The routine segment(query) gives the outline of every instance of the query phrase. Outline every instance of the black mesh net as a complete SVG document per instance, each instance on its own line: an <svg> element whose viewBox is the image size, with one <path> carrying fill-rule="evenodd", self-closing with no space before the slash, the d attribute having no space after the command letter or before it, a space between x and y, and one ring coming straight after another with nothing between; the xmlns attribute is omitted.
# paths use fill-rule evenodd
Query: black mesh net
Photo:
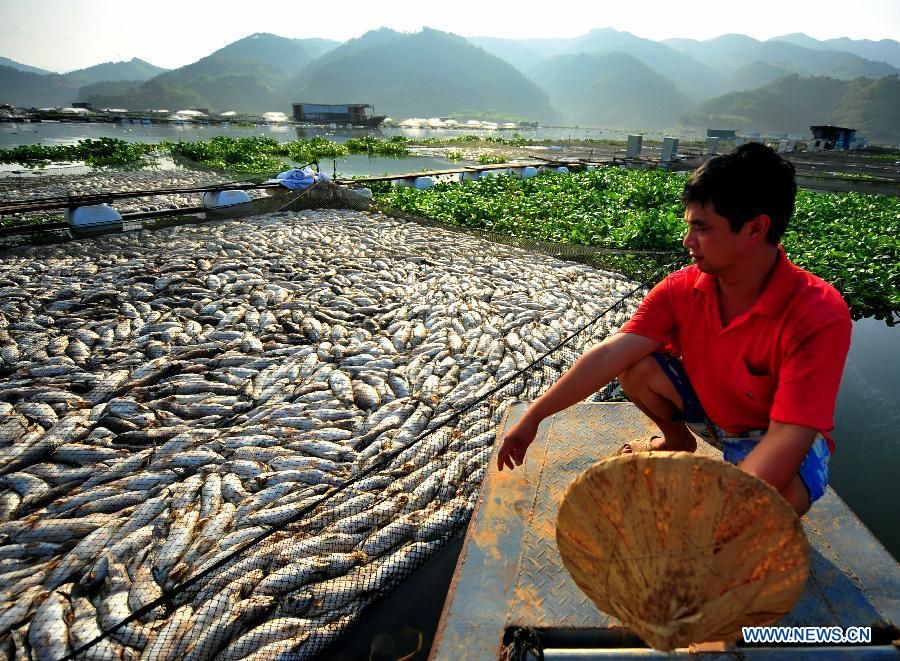
<svg viewBox="0 0 900 661"><path fill-rule="evenodd" d="M540 395L587 349L623 324L645 290L641 284L597 265L623 266L634 274L664 272L673 255L616 253L506 239L346 207L366 208L369 202L346 189L324 186L285 197L260 199L213 222L115 234L49 245L17 247L0 254L0 650L9 659L296 659L320 657L367 609L465 529L508 405ZM617 396L614 383L593 396L597 402Z"/></svg>

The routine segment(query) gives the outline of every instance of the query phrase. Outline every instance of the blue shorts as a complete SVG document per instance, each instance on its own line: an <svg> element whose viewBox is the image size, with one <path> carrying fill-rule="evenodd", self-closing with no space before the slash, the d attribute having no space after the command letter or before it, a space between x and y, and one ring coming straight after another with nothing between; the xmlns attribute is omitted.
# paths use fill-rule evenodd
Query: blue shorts
<svg viewBox="0 0 900 661"><path fill-rule="evenodd" d="M674 422L684 422L693 432L723 452L724 459L730 463L737 464L749 454L767 432L765 429L734 433L730 433L715 424L707 417L697 396L679 360L666 353L658 352L652 354L681 397L684 407L682 414L676 418ZM798 474L808 491L811 503L822 497L825 493L829 478L828 467L830 452L824 437L820 432L815 438L811 447L801 464Z"/></svg>

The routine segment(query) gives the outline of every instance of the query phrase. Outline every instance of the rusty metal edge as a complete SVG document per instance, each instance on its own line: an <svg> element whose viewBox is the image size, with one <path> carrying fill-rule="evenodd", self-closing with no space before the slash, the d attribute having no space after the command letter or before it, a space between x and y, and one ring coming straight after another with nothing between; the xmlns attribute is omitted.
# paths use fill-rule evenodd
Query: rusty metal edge
<svg viewBox="0 0 900 661"><path fill-rule="evenodd" d="M478 499L471 515L462 547L446 597L439 622L428 658L431 661L435 659L434 653L440 647L450 614L450 608L453 604L463 567L466 560L466 550L474 535L474 529L471 523L476 520L482 508L488 489L490 476L493 472L490 468L495 460L499 449L499 441L508 421L510 413L516 405L526 403L517 401L510 404L505 411L497 428L494 447L489 460L489 467L481 486Z"/></svg>

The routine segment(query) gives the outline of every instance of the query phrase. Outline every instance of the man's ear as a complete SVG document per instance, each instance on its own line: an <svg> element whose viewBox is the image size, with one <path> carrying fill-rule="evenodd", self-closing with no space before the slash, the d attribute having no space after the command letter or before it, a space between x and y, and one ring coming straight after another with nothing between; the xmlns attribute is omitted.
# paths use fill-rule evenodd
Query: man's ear
<svg viewBox="0 0 900 661"><path fill-rule="evenodd" d="M745 228L748 232L748 237L756 240L761 239L765 240L771 225L771 218L766 214L759 214L759 215L750 220L745 224Z"/></svg>

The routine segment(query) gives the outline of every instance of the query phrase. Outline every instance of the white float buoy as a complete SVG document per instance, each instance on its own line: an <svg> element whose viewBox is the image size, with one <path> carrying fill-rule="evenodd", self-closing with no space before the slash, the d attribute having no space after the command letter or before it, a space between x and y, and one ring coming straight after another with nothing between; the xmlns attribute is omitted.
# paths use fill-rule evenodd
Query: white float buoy
<svg viewBox="0 0 900 661"><path fill-rule="evenodd" d="M104 203L104 204L67 208L64 215L65 220L68 225L74 229L91 228L100 228L104 226L110 226L121 225L122 221L122 216L117 210Z"/></svg>
<svg viewBox="0 0 900 661"><path fill-rule="evenodd" d="M538 173L537 169L533 166L527 166L522 169L521 176L523 178L530 178L536 176Z"/></svg>
<svg viewBox="0 0 900 661"><path fill-rule="evenodd" d="M569 169L565 166L560 166L556 168L556 171L560 173L568 173Z"/></svg>
<svg viewBox="0 0 900 661"><path fill-rule="evenodd" d="M413 187L417 189L422 190L428 189L434 186L434 178L426 176L422 176L416 178L413 183Z"/></svg>
<svg viewBox="0 0 900 661"><path fill-rule="evenodd" d="M206 209L227 207L252 201L247 192L242 190L225 190L221 191L213 191L205 192L202 197L202 206Z"/></svg>

